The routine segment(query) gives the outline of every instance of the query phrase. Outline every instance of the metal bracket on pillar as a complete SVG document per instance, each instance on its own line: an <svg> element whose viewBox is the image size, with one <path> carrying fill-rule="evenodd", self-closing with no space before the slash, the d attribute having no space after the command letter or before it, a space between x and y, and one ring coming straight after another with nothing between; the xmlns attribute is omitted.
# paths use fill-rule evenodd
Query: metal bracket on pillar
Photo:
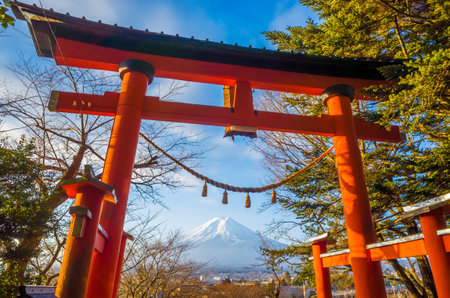
<svg viewBox="0 0 450 298"><path fill-rule="evenodd" d="M322 98L325 102L326 105L326 100L330 97L334 95L339 95L346 96L350 98L350 102L354 100L355 89L351 86L346 84L338 84L327 88L322 94Z"/></svg>
<svg viewBox="0 0 450 298"><path fill-rule="evenodd" d="M119 65L119 75L122 80L125 74L125 73L133 71L139 72L145 74L148 78L148 84L151 84L153 80L155 73L153 66L148 63L138 59L129 59L122 61Z"/></svg>
<svg viewBox="0 0 450 298"><path fill-rule="evenodd" d="M73 206L69 208L69 213L73 216L75 217L74 220L72 232L72 236L79 238L82 238L84 235L84 229L86 221L86 219L92 219L92 214L90 210L86 207L82 206Z"/></svg>

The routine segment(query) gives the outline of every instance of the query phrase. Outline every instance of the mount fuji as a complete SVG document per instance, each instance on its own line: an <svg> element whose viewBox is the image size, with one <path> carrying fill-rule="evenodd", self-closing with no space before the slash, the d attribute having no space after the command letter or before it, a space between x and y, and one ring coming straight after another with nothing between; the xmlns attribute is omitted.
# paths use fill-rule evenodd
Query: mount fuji
<svg viewBox="0 0 450 298"><path fill-rule="evenodd" d="M258 248L261 246L268 246L274 248L282 248L287 246L263 236L253 231L229 217L217 217L187 233L185 240L193 244L193 248L189 251L188 259L202 263L207 263L206 267L217 269L226 269L230 270L245 269L261 269L262 262L259 258Z"/></svg>

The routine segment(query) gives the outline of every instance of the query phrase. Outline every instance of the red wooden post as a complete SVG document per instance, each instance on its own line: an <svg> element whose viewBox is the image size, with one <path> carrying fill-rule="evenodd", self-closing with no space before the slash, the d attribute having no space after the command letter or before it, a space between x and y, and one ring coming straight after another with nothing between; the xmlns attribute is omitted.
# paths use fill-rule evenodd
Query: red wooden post
<svg viewBox="0 0 450 298"><path fill-rule="evenodd" d="M123 81L115 118L105 162L102 181L115 187L118 203L115 205L104 203L100 222L110 236L103 253L94 253L93 261L88 286L88 297L113 297L117 266L118 262L127 203L139 134L142 114L142 107L148 84L153 80L154 68L148 63L137 60L124 60L119 67L119 72Z"/></svg>
<svg viewBox="0 0 450 298"><path fill-rule="evenodd" d="M118 261L116 270L115 285L114 283L113 297L117 297L118 289L120 282L121 272L123 263L123 259L125 251L126 245L126 241L129 240L133 241L134 240L133 236L123 231Z"/></svg>
<svg viewBox="0 0 450 298"><path fill-rule="evenodd" d="M313 263L315 276L316 289L318 298L331 298L332 296L330 277L329 268L324 268L322 259L321 259L320 255L327 252L327 247L326 249L327 242L327 238L312 242Z"/></svg>
<svg viewBox="0 0 450 298"><path fill-rule="evenodd" d="M100 211L105 192L109 195L105 197L113 198L111 187L103 183L99 182L87 177L77 179L69 180L63 184L63 187L70 198L76 197L74 207L71 208L72 219L67 240L55 295L58 297L85 297L90 267L93 254L100 216Z"/></svg>
<svg viewBox="0 0 450 298"><path fill-rule="evenodd" d="M354 88L348 85L335 85L325 90L323 96L330 115L334 116L334 125L336 134L333 138L335 149L336 161L343 204L351 263L353 272L356 293L358 297L386 297L386 293L380 262L372 262L365 245L377 242L370 207L360 151L358 145L354 121L352 114L351 101L354 95Z"/></svg>
<svg viewBox="0 0 450 298"><path fill-rule="evenodd" d="M418 215L421 222L422 230L424 237L425 248L429 258L437 293L439 297L446 298L450 297L450 254L446 252L444 243L441 237L437 235L437 230L446 228L445 220L443 214L443 208L439 208L429 212Z"/></svg>

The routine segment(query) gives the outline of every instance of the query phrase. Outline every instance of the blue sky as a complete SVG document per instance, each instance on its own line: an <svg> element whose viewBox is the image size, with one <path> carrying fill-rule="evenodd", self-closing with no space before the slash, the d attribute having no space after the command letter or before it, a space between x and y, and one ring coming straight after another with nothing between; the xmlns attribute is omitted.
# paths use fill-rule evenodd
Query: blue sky
<svg viewBox="0 0 450 298"><path fill-rule="evenodd" d="M67 12L76 17L84 16L91 20L101 20L105 23L116 24L123 26L132 26L136 29L143 29L147 28L151 31L205 39L246 46L274 48L261 33L266 30L283 30L289 25L303 25L308 17L314 17L313 13L294 0L272 1L241 1L159 0L155 1L133 0L124 1L112 0L37 0L36 4L63 13ZM166 190L161 193L168 210L155 205L147 206L153 212L160 212L159 220L164 221L169 228L179 228L188 231L204 223L217 216L231 217L254 230L264 231L272 219L285 218L289 215L274 207L259 213L261 204L270 200L270 193L258 194L251 194L252 208L248 209L244 208L244 193L229 193L229 205L221 205L222 191L211 186L208 189L208 198L201 198L201 189L202 183L186 173L180 173L179 178L192 186L171 191ZM271 182L261 164L261 156L252 150L245 139L239 138L233 143L230 139L223 139L224 128L187 125L183 129L207 137L206 147L215 149L208 152L198 163L198 171L216 180L239 186L261 186ZM15 27L7 30L6 35L0 38L2 45L0 53L0 71L2 76L8 73L6 67L16 60L18 52L22 52L27 56L36 56L32 42L22 35L30 36L24 21L18 21ZM218 105L222 104L222 86L190 83L175 100L196 103ZM166 80L156 79L149 89L148 95L157 95L158 88L170 83Z"/></svg>

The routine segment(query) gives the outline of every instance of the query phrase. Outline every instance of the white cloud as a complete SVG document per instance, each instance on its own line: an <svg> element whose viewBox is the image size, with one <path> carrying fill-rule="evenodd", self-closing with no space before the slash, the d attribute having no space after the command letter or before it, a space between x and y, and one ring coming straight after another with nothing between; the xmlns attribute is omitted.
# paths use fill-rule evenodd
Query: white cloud
<svg viewBox="0 0 450 298"><path fill-rule="evenodd" d="M14 120L10 118L3 118L1 123L0 121L0 131L12 138L16 140L20 139L22 135L26 134L26 132L24 128L21 124Z"/></svg>
<svg viewBox="0 0 450 298"><path fill-rule="evenodd" d="M93 21L100 20L104 22L114 22L117 18L121 10L121 4L126 2L119 1L103 0L76 0L78 1L70 0L40 0L37 5L41 6L46 9L52 8L56 11L62 13L68 12L72 15L78 17L84 16L88 19Z"/></svg>
<svg viewBox="0 0 450 298"><path fill-rule="evenodd" d="M109 0L38 0L37 5L47 9L51 8L58 12L63 13L69 12L73 16L80 17L84 16L88 19L94 21L101 20L105 23L112 24L116 23L120 26L127 27L132 26L137 29L148 29L153 32L159 32L163 31L168 34L189 37L193 34L196 38L203 39L208 39L218 41L224 39L226 31L226 26L223 21L211 18L205 10L200 6L186 8L171 1L165 1L161 0L153 1L127 0L129 1ZM30 5L33 2L29 0Z"/></svg>
<svg viewBox="0 0 450 298"><path fill-rule="evenodd" d="M152 96L157 96L162 97L167 96L164 100L174 101L179 102L197 104L220 106L223 106L223 86L210 84L191 82L170 79L156 78L150 85L147 93ZM170 90L174 90L174 86L176 91L168 96L167 95Z"/></svg>
<svg viewBox="0 0 450 298"><path fill-rule="evenodd" d="M201 142L205 138L204 134L204 130L198 125L192 124L177 123L173 123L173 124L168 126L166 131L171 134L176 135L182 136L188 139L189 141L194 142Z"/></svg>
<svg viewBox="0 0 450 298"><path fill-rule="evenodd" d="M207 205L213 205L221 208L222 204L222 202L221 204L223 190L215 188L215 187L208 185L208 193L207 197L202 197L201 194L201 189L199 190L198 195L196 198L196 202Z"/></svg>
<svg viewBox="0 0 450 298"><path fill-rule="evenodd" d="M196 200L196 203L202 204L204 205L220 207L221 204L219 199L215 198L212 197L214 196L209 196L207 197L200 197L200 198Z"/></svg>
<svg viewBox="0 0 450 298"><path fill-rule="evenodd" d="M175 173L174 176L174 180L175 180L181 183L186 186L183 191L190 192L199 192L199 194L201 190L197 190L203 185L202 181L183 170L182 172Z"/></svg>
<svg viewBox="0 0 450 298"><path fill-rule="evenodd" d="M0 52L0 70L1 70L3 74L5 70L6 72L7 66L11 64L9 55L8 55L5 53Z"/></svg>
<svg viewBox="0 0 450 298"><path fill-rule="evenodd" d="M0 96L4 96L5 98L10 96L6 94L19 94L23 93L25 88L24 84L17 78L13 72L8 69L8 66L0 64Z"/></svg>
<svg viewBox="0 0 450 298"><path fill-rule="evenodd" d="M223 106L223 86L217 85L198 83L191 82L175 99L183 102L195 104L202 104L218 106Z"/></svg>
<svg viewBox="0 0 450 298"><path fill-rule="evenodd" d="M294 4L288 7L279 7L278 12L270 23L269 28L271 30L285 30L287 26L291 26L304 25L304 24L308 17L313 15L311 11L307 8L301 5L296 1Z"/></svg>
<svg viewBox="0 0 450 298"><path fill-rule="evenodd" d="M147 2L129 1L129 5L125 9L128 13L127 20L133 19L133 25L135 28L148 29L153 32L162 32L173 35L178 34L183 37L189 37L193 35L199 39L208 39L219 41L223 39L226 27L224 23L218 20L212 19L200 6L187 8L176 4L170 1L157 1ZM139 5L139 10L135 9Z"/></svg>
<svg viewBox="0 0 450 298"><path fill-rule="evenodd" d="M179 17L175 9L172 4L168 1L159 1L145 4L140 7L139 12L135 9L135 17L134 22L137 22L133 26L141 26L145 29L146 28L153 32L159 32L163 31L169 34L176 34L180 28L180 24L178 18Z"/></svg>
<svg viewBox="0 0 450 298"><path fill-rule="evenodd" d="M241 140L237 140L233 142L230 138L214 138L212 141L213 145L221 149L213 151L211 154L212 157L218 157L223 156L223 152L230 158L234 158L238 157L241 159L247 159L251 162L256 162L260 161L263 157L259 152L253 150L246 142ZM246 138L244 137L235 137L238 138Z"/></svg>

